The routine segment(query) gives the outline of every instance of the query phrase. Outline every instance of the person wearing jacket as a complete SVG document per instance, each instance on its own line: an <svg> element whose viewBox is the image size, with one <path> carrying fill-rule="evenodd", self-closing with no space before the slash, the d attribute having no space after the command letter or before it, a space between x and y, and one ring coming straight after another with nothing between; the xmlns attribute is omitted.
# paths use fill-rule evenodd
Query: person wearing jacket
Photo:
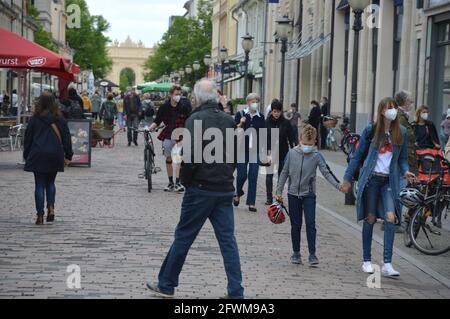
<svg viewBox="0 0 450 319"><path fill-rule="evenodd" d="M311 104L311 109L308 121L308 125L309 124L312 126L319 132L320 126L322 119L322 115L320 106L318 102L316 101L312 101ZM317 145L319 145L319 140L317 140Z"/></svg>
<svg viewBox="0 0 450 319"><path fill-rule="evenodd" d="M64 172L64 165L71 161L73 155L70 131L65 120L60 112L55 97L49 93L45 93L39 97L35 106L35 113L29 122L25 133L24 142L24 149L23 156L25 160L25 171L34 173L35 181L35 201L37 213L36 225L43 225L44 221L45 194L47 199L47 210L48 208L47 222L53 222L55 218L55 198L56 194L55 181L58 172Z"/></svg>
<svg viewBox="0 0 450 319"><path fill-rule="evenodd" d="M295 142L294 138L295 134L290 122L283 117L283 104L278 101L272 103L271 107L272 111L270 116L266 121L266 127L268 131L268 140L267 142L269 163L272 163L273 158L272 149L272 129L278 130L278 141L276 141L279 148L278 155L279 162L275 164L278 164L278 175L279 177L283 169L286 156L291 148L295 147ZM273 172L266 175L266 192L267 198L266 205L271 205L273 202Z"/></svg>
<svg viewBox="0 0 450 319"><path fill-rule="evenodd" d="M109 93L107 97L107 101L104 102L101 107L100 112L100 116L104 121L104 123L105 129L110 130L108 129L113 129L115 117L116 117L118 112L116 103L114 97L113 93Z"/></svg>
<svg viewBox="0 0 450 319"><path fill-rule="evenodd" d="M139 124L142 111L142 106L141 101L134 88L129 88L123 102L124 106L124 113L126 117L127 132L128 142L128 146L131 146L131 143L134 142L135 146L139 146L137 141L138 137L138 131L137 131Z"/></svg>
<svg viewBox="0 0 450 319"><path fill-rule="evenodd" d="M239 206L241 197L244 195L243 187L248 178L248 188L247 201L246 203L250 212L258 212L255 206L256 202L256 193L259 170L259 154L260 150L259 146L260 130L265 128L266 125L264 117L259 111L259 106L260 98L256 93L251 93L247 98L248 109L241 112L235 117L235 122L242 133L245 133L245 141L244 150L245 154L238 154L239 158L237 168L236 194L234 198L234 203L235 207Z"/></svg>
<svg viewBox="0 0 450 319"><path fill-rule="evenodd" d="M234 131L235 124L232 118L219 110L217 101L218 95L215 83L207 79L203 79L194 86L194 94L197 108L186 122L186 128L190 134L190 155L185 154L181 175L183 183L187 188L182 204L180 220L176 229L174 241L164 261L160 270L157 283L148 282L147 287L159 296L170 298L174 297L175 289L179 283L179 276L186 258L191 246L207 220L209 219L214 229L220 248L224 262L225 270L228 282L226 299L243 299L245 294L242 285L242 277L239 252L234 232L234 215L232 202L234 191L234 179L235 161L233 156L231 161L224 151L223 158L209 162L204 157L198 162L194 160L194 153L198 146L199 140L203 140L203 133L208 129L213 128L220 131L223 136L227 136L227 130ZM200 121L203 132L200 138L196 137L194 128ZM210 141L205 140L201 146L201 154L203 154ZM224 138L222 146L225 151L227 143Z"/></svg>
<svg viewBox="0 0 450 319"><path fill-rule="evenodd" d="M359 146L345 173L344 180L341 186L342 191L346 192L350 190L352 181L358 168L362 165L358 183L359 189L357 196L357 221L364 221L362 237L363 241L363 261L362 272L367 273L374 273L371 250L374 224L380 219L384 219L384 265L382 269L382 275L389 277L397 277L401 274L393 268L392 261L395 232L395 225L401 223L401 205L398 195L400 191L400 183L403 176L410 182L415 182L415 175L409 171L407 146L408 142L407 129L401 126L396 101L391 98L385 98L379 103L376 122L365 129L362 135Z"/></svg>
<svg viewBox="0 0 450 319"><path fill-rule="evenodd" d="M309 264L312 266L318 265L319 261L316 255L316 238L317 234L315 221L316 217L316 172L318 168L329 183L337 189L340 189L340 183L333 174L329 168L324 158L318 151L316 145L317 135L317 130L310 125L306 125L302 130L300 138L300 145L289 151L286 161L277 186L276 197L277 201L282 203L283 199L282 194L287 180L289 179L288 197L289 207L289 212L291 223L291 234L293 253L290 261L294 264L302 264L302 260L300 252L300 240L303 221L302 214L305 218L309 255Z"/></svg>
<svg viewBox="0 0 450 319"><path fill-rule="evenodd" d="M417 149L441 149L441 147L437 130L433 122L429 121L429 108L426 106L421 106L416 112L416 124L414 128L414 132L416 140L416 145Z"/></svg>
<svg viewBox="0 0 450 319"><path fill-rule="evenodd" d="M92 97L91 99L91 103L92 107L91 110L93 119L95 120L99 119L99 115L100 109L102 102L102 100L97 90Z"/></svg>
<svg viewBox="0 0 450 319"><path fill-rule="evenodd" d="M185 188L180 181L180 165L174 165L172 157L172 151L175 146L182 141L182 136L174 136L174 131L182 129L185 127L185 123L191 112L191 105L181 98L181 87L177 86L173 86L169 92L170 96L169 100L159 108L155 119L153 123L150 127L150 130L153 130L160 126L163 122L165 126L158 138L159 140L163 142L164 154L166 158L166 165L169 182L168 186L163 190L166 192L172 192L183 193ZM175 182L173 177L175 169Z"/></svg>

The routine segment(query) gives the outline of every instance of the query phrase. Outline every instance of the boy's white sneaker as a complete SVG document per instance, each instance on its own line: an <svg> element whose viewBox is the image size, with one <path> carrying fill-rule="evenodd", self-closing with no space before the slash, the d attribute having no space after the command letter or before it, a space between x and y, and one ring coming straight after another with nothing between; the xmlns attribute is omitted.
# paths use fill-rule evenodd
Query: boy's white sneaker
<svg viewBox="0 0 450 319"><path fill-rule="evenodd" d="M371 262L364 262L363 266L362 267L362 271L365 273L369 274L373 274L375 272Z"/></svg>
<svg viewBox="0 0 450 319"><path fill-rule="evenodd" d="M400 273L394 269L391 263L387 263L389 264L384 264L384 266L382 268L382 275L386 277L399 277L400 275Z"/></svg>

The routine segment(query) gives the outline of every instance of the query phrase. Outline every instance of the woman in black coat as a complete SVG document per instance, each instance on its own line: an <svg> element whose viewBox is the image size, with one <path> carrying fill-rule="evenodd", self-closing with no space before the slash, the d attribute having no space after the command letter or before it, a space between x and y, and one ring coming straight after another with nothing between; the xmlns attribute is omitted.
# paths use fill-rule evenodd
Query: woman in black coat
<svg viewBox="0 0 450 319"><path fill-rule="evenodd" d="M30 120L26 130L24 144L25 171L33 172L35 177L35 199L37 214L37 218L36 225L43 225L45 197L46 193L48 211L47 222L53 222L55 217L54 211L56 190L55 185L55 180L58 172L63 172L65 164L69 163L72 159L73 154L70 131L58 107L56 100L52 94L44 94L39 97L35 107L35 114Z"/></svg>
<svg viewBox="0 0 450 319"><path fill-rule="evenodd" d="M271 113L266 121L266 125L268 132L268 142L267 142L269 157L269 161L272 162L272 157L273 153L271 148L272 146L272 129L278 129L279 147L278 175L279 177L283 169L286 157L290 149L296 145L294 129L289 121L283 116L283 104L278 101L274 101L271 105ZM266 192L267 198L266 205L271 205L273 202L273 173L266 175Z"/></svg>

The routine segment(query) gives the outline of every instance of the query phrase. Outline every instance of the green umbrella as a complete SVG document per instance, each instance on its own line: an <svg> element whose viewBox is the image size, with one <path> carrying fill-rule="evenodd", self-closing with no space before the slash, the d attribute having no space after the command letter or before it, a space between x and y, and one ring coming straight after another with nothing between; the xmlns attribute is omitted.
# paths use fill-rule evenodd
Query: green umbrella
<svg viewBox="0 0 450 319"><path fill-rule="evenodd" d="M169 92L173 86L173 83L167 82L163 82L165 83L148 83L140 85L138 85L138 89L142 91L143 93L152 92ZM192 90L188 87L185 86L181 89L189 92Z"/></svg>

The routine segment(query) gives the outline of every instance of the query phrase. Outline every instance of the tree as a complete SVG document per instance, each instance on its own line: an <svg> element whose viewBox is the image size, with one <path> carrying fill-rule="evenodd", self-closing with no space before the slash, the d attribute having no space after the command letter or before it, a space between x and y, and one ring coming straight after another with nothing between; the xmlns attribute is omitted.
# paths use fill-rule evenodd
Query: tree
<svg viewBox="0 0 450 319"><path fill-rule="evenodd" d="M111 69L112 62L107 53L107 44L111 41L102 33L109 29L110 25L103 16L90 15L87 5L85 0L67 0L65 5L77 4L81 10L81 24L80 28L67 28L66 37L69 46L75 50L74 61L77 64L83 69L92 69L95 77L98 78L104 78Z"/></svg>
<svg viewBox="0 0 450 319"><path fill-rule="evenodd" d="M176 71L195 61L202 62L205 55L211 52L212 36L212 5L211 1L200 0L198 5L199 13L196 19L180 17L175 18L173 24L163 36L158 47L154 53L146 62L144 66L148 71L145 75L145 81L151 81L156 80L165 74L169 74L173 71ZM203 66L196 74L186 75L183 82L192 85L197 79L202 77L206 73L207 67Z"/></svg>
<svg viewBox="0 0 450 319"><path fill-rule="evenodd" d="M130 68L126 68L122 70L120 74L120 87L121 91L126 91L126 88L132 86L134 86L136 81L136 75L134 71Z"/></svg>

